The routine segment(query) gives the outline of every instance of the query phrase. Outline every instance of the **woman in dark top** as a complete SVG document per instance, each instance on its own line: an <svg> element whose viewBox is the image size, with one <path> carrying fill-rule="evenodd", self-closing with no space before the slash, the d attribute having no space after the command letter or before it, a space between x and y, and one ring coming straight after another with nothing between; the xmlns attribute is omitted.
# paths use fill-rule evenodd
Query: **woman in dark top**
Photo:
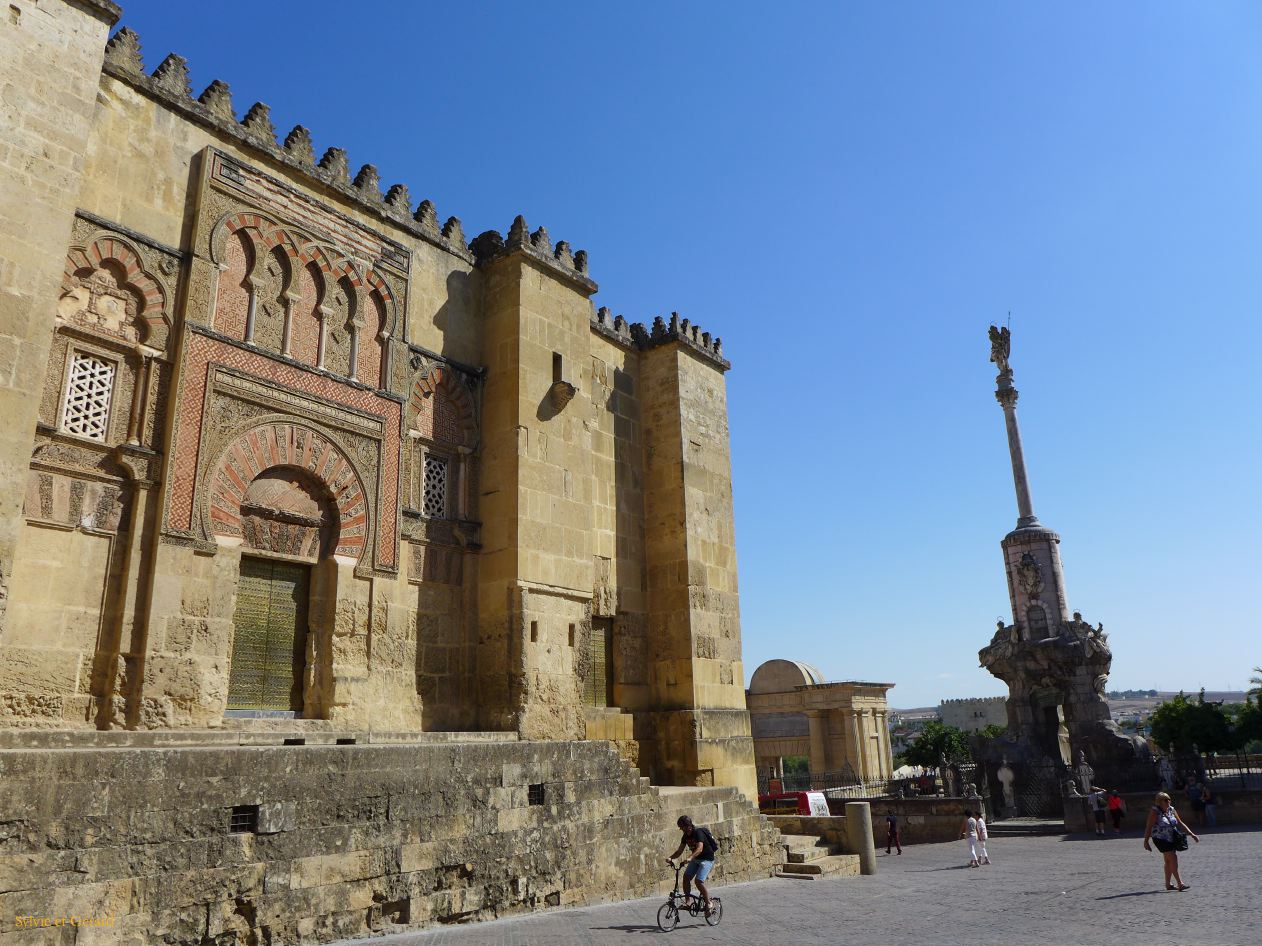
<svg viewBox="0 0 1262 946"><path fill-rule="evenodd" d="M1179 873L1177 850L1186 848L1185 834L1199 844L1199 838L1179 817L1170 800L1170 796L1163 791L1156 795L1155 804L1150 811L1143 841L1145 850L1151 851L1153 843L1163 855L1166 890L1176 889L1173 878L1180 892L1189 888L1184 884Z"/></svg>

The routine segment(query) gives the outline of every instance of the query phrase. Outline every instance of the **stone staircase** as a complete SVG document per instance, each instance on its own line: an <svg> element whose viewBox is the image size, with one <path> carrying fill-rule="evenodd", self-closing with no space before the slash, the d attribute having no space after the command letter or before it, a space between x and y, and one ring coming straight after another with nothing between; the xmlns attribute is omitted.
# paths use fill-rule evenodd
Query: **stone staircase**
<svg viewBox="0 0 1262 946"><path fill-rule="evenodd" d="M861 872L859 855L843 853L841 846L829 844L818 836L806 835L782 834L781 841L786 851L786 862L777 869L776 876L798 879L813 880L828 877L858 876Z"/></svg>

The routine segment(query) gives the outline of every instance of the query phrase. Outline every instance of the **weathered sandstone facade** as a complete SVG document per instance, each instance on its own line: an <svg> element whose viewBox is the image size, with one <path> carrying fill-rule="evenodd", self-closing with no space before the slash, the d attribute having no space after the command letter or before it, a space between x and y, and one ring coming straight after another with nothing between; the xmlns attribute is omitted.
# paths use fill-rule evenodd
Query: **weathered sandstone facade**
<svg viewBox="0 0 1262 946"><path fill-rule="evenodd" d="M669 889L674 877L662 861L678 842L675 819L684 812L710 827L720 844L718 884L766 877L784 857L778 833L733 787L657 788L638 776L607 742L531 742L431 733L400 744L282 746L218 744L162 747L161 734L105 733L98 748L7 748L0 752L0 804L6 814L0 852L0 906L6 911L0 944L299 944L516 914L546 907L642 896ZM78 928L52 923L72 916L99 924Z"/></svg>
<svg viewBox="0 0 1262 946"><path fill-rule="evenodd" d="M134 32L107 33L120 11L105 0L18 1L0 33L4 175L19 184L0 193L0 605L0 726L98 730L247 729L275 716L300 729L512 732L526 739L608 739L662 784L754 786L752 744L742 682L723 357L719 341L675 316L646 328L594 308L587 256L517 218L505 237L491 230L468 242L456 217L441 224L429 200L414 206L403 184L383 190L371 164L352 174L344 151L330 147L318 161L302 125L278 140L265 105L256 102L239 121L226 84L216 81L195 98L183 59L172 54L147 74Z"/></svg>

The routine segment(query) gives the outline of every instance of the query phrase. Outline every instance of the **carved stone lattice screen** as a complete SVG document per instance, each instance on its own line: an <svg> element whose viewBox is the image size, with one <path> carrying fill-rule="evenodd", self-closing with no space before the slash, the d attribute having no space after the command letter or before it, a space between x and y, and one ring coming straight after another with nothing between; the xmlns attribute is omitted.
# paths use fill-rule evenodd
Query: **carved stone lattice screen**
<svg viewBox="0 0 1262 946"><path fill-rule="evenodd" d="M448 465L445 460L437 457L427 456L424 462L424 478L422 504L422 513L427 516L437 518L446 518Z"/></svg>
<svg viewBox="0 0 1262 946"><path fill-rule="evenodd" d="M106 439L111 398L116 366L111 362L84 353L74 353L69 373L62 417L62 427L66 432L102 441Z"/></svg>

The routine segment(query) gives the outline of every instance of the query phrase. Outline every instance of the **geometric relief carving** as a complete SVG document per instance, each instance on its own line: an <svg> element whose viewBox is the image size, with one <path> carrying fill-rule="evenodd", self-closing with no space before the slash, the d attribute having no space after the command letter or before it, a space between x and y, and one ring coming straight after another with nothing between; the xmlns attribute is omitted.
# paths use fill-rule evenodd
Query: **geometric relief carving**
<svg viewBox="0 0 1262 946"><path fill-rule="evenodd" d="M325 558L336 548L339 521L331 496L311 474L292 467L279 467L261 473L248 487L240 508L242 536L247 547L314 560Z"/></svg>
<svg viewBox="0 0 1262 946"><path fill-rule="evenodd" d="M290 354L295 360L310 365L318 365L321 322L320 308L323 302L326 282L316 262L309 262L299 273L297 294L300 300L295 304L292 324Z"/></svg>
<svg viewBox="0 0 1262 946"><path fill-rule="evenodd" d="M111 399L114 385L115 367L114 362L79 352L73 352L69 370L60 426L65 432L100 441L106 440Z"/></svg>
<svg viewBox="0 0 1262 946"><path fill-rule="evenodd" d="M255 292L258 298L251 340L256 345L274 351L282 351L285 331L286 309L285 293L289 290L290 276L290 263L284 251L279 247L273 247L266 256L258 278L255 282Z"/></svg>
<svg viewBox="0 0 1262 946"><path fill-rule="evenodd" d="M42 470L30 470L28 477L24 516L28 519L94 531L116 533L122 524L126 508L124 492L120 485L95 480L81 479L66 475Z"/></svg>
<svg viewBox="0 0 1262 946"><path fill-rule="evenodd" d="M357 313L357 288L349 276L344 275L334 283L328 304L329 314L326 324L325 354L324 367L335 374L346 376L351 375L351 338Z"/></svg>
<svg viewBox="0 0 1262 946"><path fill-rule="evenodd" d="M213 534L241 538L256 547L314 558L331 547L336 554L358 560L365 548L368 531L368 507L366 494L358 475L345 453L325 436L308 427L293 423L268 423L246 432L228 446L211 476L209 487L209 519Z"/></svg>

